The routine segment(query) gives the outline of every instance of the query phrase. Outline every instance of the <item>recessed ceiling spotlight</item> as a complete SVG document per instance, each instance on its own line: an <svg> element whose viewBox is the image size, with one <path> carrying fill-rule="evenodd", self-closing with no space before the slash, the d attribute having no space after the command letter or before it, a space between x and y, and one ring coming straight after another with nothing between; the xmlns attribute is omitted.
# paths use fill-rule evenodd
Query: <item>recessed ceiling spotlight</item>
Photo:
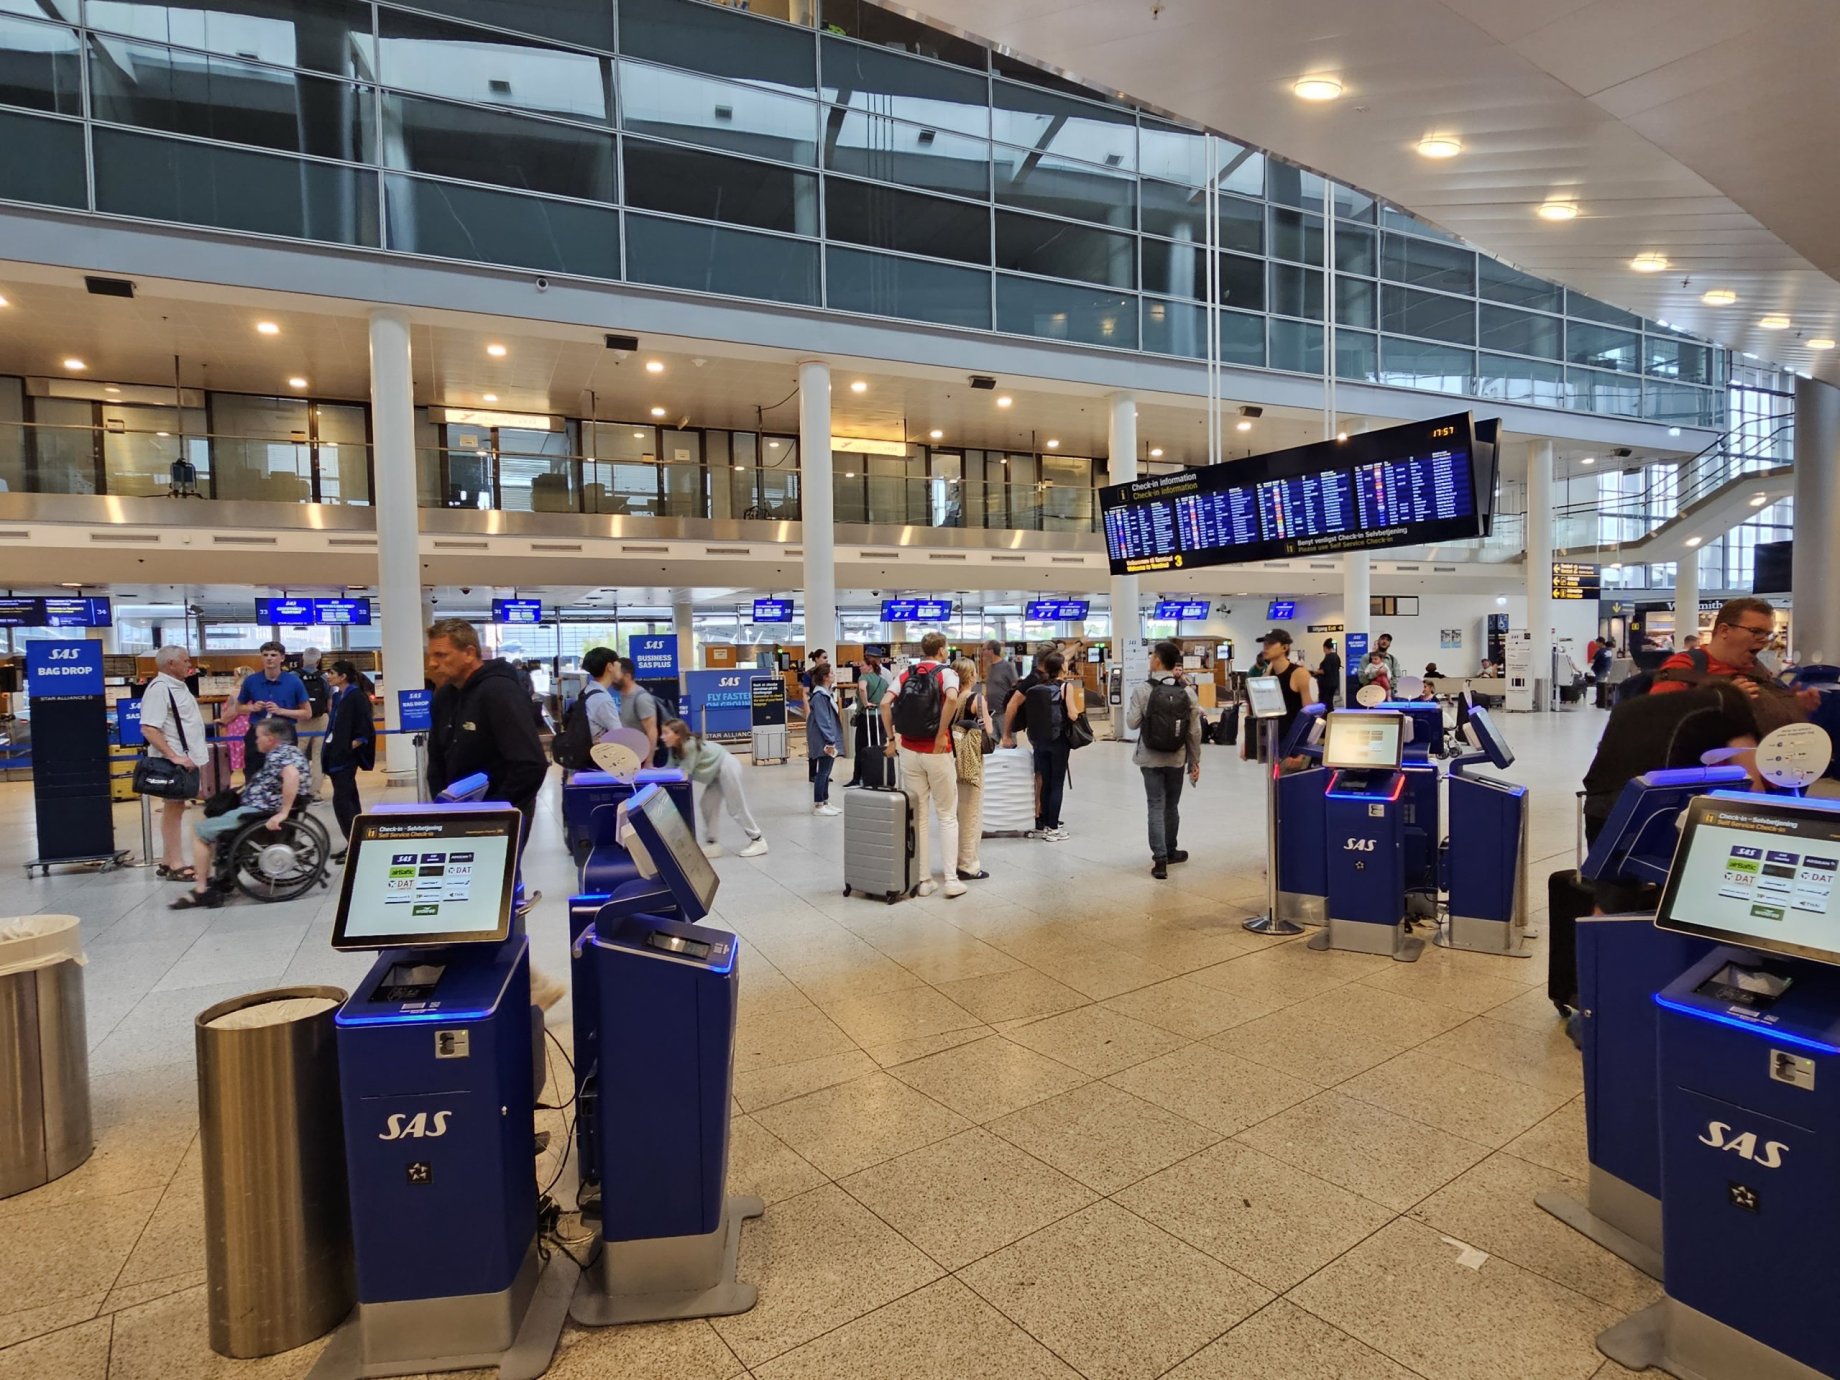
<svg viewBox="0 0 1840 1380"><path fill-rule="evenodd" d="M502 358L506 356L508 352L507 347L502 344L496 343L491 343L486 346L486 353L493 358Z"/></svg>
<svg viewBox="0 0 1840 1380"><path fill-rule="evenodd" d="M1433 159L1448 159L1457 156L1462 150L1463 146L1460 140L1453 135L1440 135L1425 136L1417 145L1417 152L1422 156Z"/></svg>
<svg viewBox="0 0 1840 1380"><path fill-rule="evenodd" d="M1331 76L1317 75L1298 80L1293 87L1294 94L1307 101L1320 102L1329 101L1337 98L1343 93L1344 87L1340 80Z"/></svg>
<svg viewBox="0 0 1840 1380"><path fill-rule="evenodd" d="M929 432L929 438L936 441L942 439L944 434L942 429L934 429Z"/></svg>
<svg viewBox="0 0 1840 1380"><path fill-rule="evenodd" d="M1703 539L1696 536L1686 540L1685 544L1687 548L1692 549L1699 547Z"/></svg>
<svg viewBox="0 0 1840 1380"><path fill-rule="evenodd" d="M280 327L276 322L263 320L257 323L255 328L258 333L268 336L274 336L280 334Z"/></svg>
<svg viewBox="0 0 1840 1380"><path fill-rule="evenodd" d="M781 442L777 440L769 440L768 447L772 449L777 449L781 447Z"/></svg>
<svg viewBox="0 0 1840 1380"><path fill-rule="evenodd" d="M1004 395L996 398L996 406L1000 408L1007 408L1011 406L1012 400L1009 396Z"/></svg>
<svg viewBox="0 0 1840 1380"><path fill-rule="evenodd" d="M1824 337L1810 338L1805 343L1808 349L1821 351L1830 350L1836 348L1836 341L1832 338Z"/></svg>
<svg viewBox="0 0 1840 1380"><path fill-rule="evenodd" d="M661 406L655 406L650 409L650 414L656 418L664 418L667 414L667 409Z"/></svg>
<svg viewBox="0 0 1840 1380"><path fill-rule="evenodd" d="M1060 442L1056 439L1050 439L1045 442L1047 449L1058 449Z"/></svg>
<svg viewBox="0 0 1840 1380"><path fill-rule="evenodd" d="M82 359L74 357L69 357L62 360L62 365L66 370L75 371L82 371L87 368L87 364Z"/></svg>
<svg viewBox="0 0 1840 1380"><path fill-rule="evenodd" d="M645 365L646 372L656 375L665 372L665 365L663 361L659 360L650 360Z"/></svg>
<svg viewBox="0 0 1840 1380"><path fill-rule="evenodd" d="M1236 423L1236 430L1243 432L1247 432L1251 430L1253 426L1253 422L1249 419L1242 419Z"/></svg>
<svg viewBox="0 0 1840 1380"><path fill-rule="evenodd" d="M1336 438L1337 442L1345 442L1347 439L1347 432L1338 432Z"/></svg>
<svg viewBox="0 0 1840 1380"><path fill-rule="evenodd" d="M1677 426L1673 426L1669 428L1668 433L1670 437L1677 437L1681 435L1681 428Z"/></svg>
<svg viewBox="0 0 1840 1380"><path fill-rule="evenodd" d="M495 403L499 401L498 395L491 393L482 394L483 401L487 403Z"/></svg>
<svg viewBox="0 0 1840 1380"><path fill-rule="evenodd" d="M1164 454L1163 448L1152 448L1149 452L1149 456L1154 459L1161 458Z"/></svg>
<svg viewBox="0 0 1840 1380"><path fill-rule="evenodd" d="M1561 222L1573 220L1579 215L1579 209L1576 203L1568 201L1548 201L1539 206L1536 213L1542 219L1555 222Z"/></svg>
<svg viewBox="0 0 1840 1380"><path fill-rule="evenodd" d="M845 471L845 478L855 478L855 472L853 471Z"/></svg>
<svg viewBox="0 0 1840 1380"><path fill-rule="evenodd" d="M1734 290L1721 288L1709 290L1702 294L1701 300L1704 304L1721 307L1734 304L1739 300L1738 295Z"/></svg>
<svg viewBox="0 0 1840 1380"><path fill-rule="evenodd" d="M1614 570L1619 571L1623 569L1623 564L1619 561L1611 562L1611 569Z"/></svg>
<svg viewBox="0 0 1840 1380"><path fill-rule="evenodd" d="M1760 494L1753 497L1750 501L1750 506L1755 508L1764 506L1768 501L1767 495Z"/></svg>
<svg viewBox="0 0 1840 1380"><path fill-rule="evenodd" d="M288 387L296 389L305 389L308 385L308 380L303 377L295 376L288 379Z"/></svg>
<svg viewBox="0 0 1840 1380"><path fill-rule="evenodd" d="M120 395L121 389L116 386L111 385L106 387L105 392L110 395Z"/></svg>
<svg viewBox="0 0 1840 1380"><path fill-rule="evenodd" d="M0 294L0 309L10 305L9 300L4 296Z"/></svg>
<svg viewBox="0 0 1840 1380"><path fill-rule="evenodd" d="M634 430L632 434L635 439L643 439L647 437L648 433L641 429L637 430Z"/></svg>
<svg viewBox="0 0 1840 1380"><path fill-rule="evenodd" d="M867 382L863 380L855 380L849 385L851 393L860 394L866 393L868 386Z"/></svg>
<svg viewBox="0 0 1840 1380"><path fill-rule="evenodd" d="M1595 464L1595 456L1586 456L1581 458L1580 463L1587 466Z"/></svg>
<svg viewBox="0 0 1840 1380"><path fill-rule="evenodd" d="M1758 324L1760 328L1771 330L1778 330L1787 329L1791 324L1791 319L1786 315L1773 313L1767 314L1760 318Z"/></svg>
<svg viewBox="0 0 1840 1380"><path fill-rule="evenodd" d="M1630 268L1636 272L1651 273L1666 271L1671 267L1670 262L1666 256L1658 252L1649 251L1638 254L1630 262Z"/></svg>

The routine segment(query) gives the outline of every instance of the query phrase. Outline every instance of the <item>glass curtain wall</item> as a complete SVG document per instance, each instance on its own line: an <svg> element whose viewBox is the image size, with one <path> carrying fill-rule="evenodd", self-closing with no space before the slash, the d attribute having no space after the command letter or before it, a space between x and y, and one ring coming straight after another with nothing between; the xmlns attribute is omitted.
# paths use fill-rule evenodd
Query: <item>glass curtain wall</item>
<svg viewBox="0 0 1840 1380"><path fill-rule="evenodd" d="M365 0L89 0L7 8L0 29L0 200L265 235L1193 359L1204 358L1211 318L1227 365L1320 374L1326 311L1335 310L1339 377L1451 394L1713 427L1723 416L1727 356L1706 343L1502 265L1409 215L1263 152L1140 112L1125 102L860 0L430 0L415 8ZM553 468L535 462L517 470L511 501L541 509L566 499ZM235 465L230 487L287 488L281 454L262 447ZM628 474L609 472L591 503L641 503ZM1336 215L1335 264L1325 264L1325 214ZM692 501L675 489L649 498L666 510ZM478 494L434 474L429 487ZM785 502L763 491L747 508Z"/></svg>

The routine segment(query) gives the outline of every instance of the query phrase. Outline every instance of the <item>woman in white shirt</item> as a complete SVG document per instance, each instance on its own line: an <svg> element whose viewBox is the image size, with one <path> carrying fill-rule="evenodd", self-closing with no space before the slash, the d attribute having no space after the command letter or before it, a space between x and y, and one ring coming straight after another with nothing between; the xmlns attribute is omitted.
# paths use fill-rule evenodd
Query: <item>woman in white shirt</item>
<svg viewBox="0 0 1840 1380"><path fill-rule="evenodd" d="M188 649L168 644L155 653L157 673L142 694L142 732L150 748L175 763L202 769L209 760L207 735L199 705L184 681L193 667ZM194 881L194 867L186 860L187 850L181 828L187 800L165 798L161 803L161 827L163 858L155 874L165 880Z"/></svg>

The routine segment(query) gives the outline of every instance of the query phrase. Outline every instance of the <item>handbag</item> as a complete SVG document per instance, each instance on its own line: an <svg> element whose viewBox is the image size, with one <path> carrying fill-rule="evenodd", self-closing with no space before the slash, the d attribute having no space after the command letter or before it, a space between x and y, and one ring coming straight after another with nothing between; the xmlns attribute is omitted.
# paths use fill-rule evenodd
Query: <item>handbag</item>
<svg viewBox="0 0 1840 1380"><path fill-rule="evenodd" d="M954 749L958 781L981 786L983 774L983 758L988 750L988 738L979 724L961 730L955 738Z"/></svg>
<svg viewBox="0 0 1840 1380"><path fill-rule="evenodd" d="M200 789L201 775L199 768L189 762L176 763L163 756L153 756L144 747L141 757L136 761L130 788L137 794L166 799L189 800L195 797ZM173 711L173 720L182 749L189 755L189 746L181 719L168 694L168 702Z"/></svg>
<svg viewBox="0 0 1840 1380"><path fill-rule="evenodd" d="M1064 736L1070 750L1077 750L1095 742L1095 734L1084 711L1079 714L1070 717L1065 721Z"/></svg>

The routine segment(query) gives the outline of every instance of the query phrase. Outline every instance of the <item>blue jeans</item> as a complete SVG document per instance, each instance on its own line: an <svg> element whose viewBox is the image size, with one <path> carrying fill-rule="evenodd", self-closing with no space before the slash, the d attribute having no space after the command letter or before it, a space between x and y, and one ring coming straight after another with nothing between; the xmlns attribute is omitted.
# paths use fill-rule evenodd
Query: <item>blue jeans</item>
<svg viewBox="0 0 1840 1380"><path fill-rule="evenodd" d="M821 751L812 761L814 769L814 804L821 805L828 803L832 773L836 759Z"/></svg>
<svg viewBox="0 0 1840 1380"><path fill-rule="evenodd" d="M1180 767L1147 767L1141 767L1146 792L1148 819L1148 840L1153 860L1164 861L1177 849L1180 818L1179 803L1183 788L1184 769Z"/></svg>
<svg viewBox="0 0 1840 1380"><path fill-rule="evenodd" d="M1070 749L1065 741L1061 740L1047 745L1033 747L1033 762L1036 775L1040 778L1040 802L1036 823L1037 830L1060 828L1062 802L1067 775Z"/></svg>

